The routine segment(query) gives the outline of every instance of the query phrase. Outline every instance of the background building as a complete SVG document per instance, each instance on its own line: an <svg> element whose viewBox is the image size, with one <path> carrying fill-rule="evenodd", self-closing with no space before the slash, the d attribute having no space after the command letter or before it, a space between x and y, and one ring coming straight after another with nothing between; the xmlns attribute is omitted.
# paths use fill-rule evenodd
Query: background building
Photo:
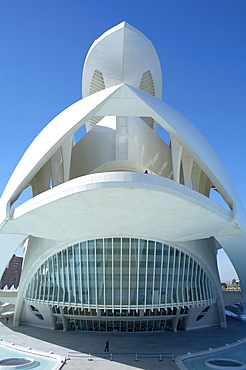
<svg viewBox="0 0 246 370"><path fill-rule="evenodd" d="M2 289L6 287L9 288L13 287L16 288L20 285L19 284L21 274L23 258L13 255L2 276L0 283L0 288Z"/></svg>
<svg viewBox="0 0 246 370"><path fill-rule="evenodd" d="M192 329L215 325L225 326L224 300L218 273L216 258L217 249L223 247L233 262L241 279L242 293L239 298L244 304L245 274L242 259L245 253L245 213L231 180L215 152L198 130L182 115L162 101L162 74L158 56L151 42L139 31L124 21L104 34L92 44L84 65L82 83L83 99L72 105L52 120L35 139L22 158L10 179L1 198L1 245L8 243L9 248L3 252L2 268L19 245L23 246L25 253L24 267L17 296L14 322L51 328L103 331L146 331ZM15 202L27 187L32 187L33 197L15 208ZM209 198L213 190L220 194L223 206Z"/></svg>

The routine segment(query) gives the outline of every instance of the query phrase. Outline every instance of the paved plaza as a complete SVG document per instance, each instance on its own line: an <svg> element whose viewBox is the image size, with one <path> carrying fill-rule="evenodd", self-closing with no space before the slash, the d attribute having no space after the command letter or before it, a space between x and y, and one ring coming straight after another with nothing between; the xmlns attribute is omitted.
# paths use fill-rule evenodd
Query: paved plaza
<svg viewBox="0 0 246 370"><path fill-rule="evenodd" d="M227 343L231 343L246 336L246 324L233 318L229 318L227 328L216 327L197 330L187 332L183 331L174 332L136 333L104 333L67 331L69 332L54 331L26 326L13 327L10 319L8 326L3 319L0 324L0 337L4 340L11 343L13 342L26 348L31 347L38 350L46 352L52 351L57 354L61 355L68 359L64 367L65 370L90 369L90 370L99 369L106 370L117 369L137 369L158 370L163 368L172 370L177 368L174 362L169 357L159 362L159 354L164 353L174 353L174 357L189 352L195 352L221 346ZM109 353L104 352L105 343L108 339L110 344ZM92 361L88 360L88 353L92 353ZM135 361L137 352L139 361ZM110 358L112 352L112 362Z"/></svg>

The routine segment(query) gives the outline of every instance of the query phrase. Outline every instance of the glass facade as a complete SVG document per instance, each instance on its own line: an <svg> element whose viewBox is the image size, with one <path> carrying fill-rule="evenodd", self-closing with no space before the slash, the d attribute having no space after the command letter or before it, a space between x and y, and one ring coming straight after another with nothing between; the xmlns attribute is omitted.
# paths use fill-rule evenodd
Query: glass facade
<svg viewBox="0 0 246 370"><path fill-rule="evenodd" d="M53 307L71 308L99 312L112 312L115 316L117 312L129 312L142 310L145 314L154 310L202 306L209 306L215 302L215 294L211 281L198 263L190 256L179 249L162 242L150 240L124 237L112 237L84 241L65 248L47 259L34 274L26 290L25 299L31 303L37 302L47 304Z"/></svg>

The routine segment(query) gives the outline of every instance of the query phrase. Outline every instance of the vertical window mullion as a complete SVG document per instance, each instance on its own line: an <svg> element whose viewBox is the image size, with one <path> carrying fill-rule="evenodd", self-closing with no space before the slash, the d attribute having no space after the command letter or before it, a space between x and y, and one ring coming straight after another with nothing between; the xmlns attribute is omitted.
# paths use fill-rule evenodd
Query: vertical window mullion
<svg viewBox="0 0 246 370"><path fill-rule="evenodd" d="M38 301L40 302L41 297L42 283L43 285L42 276L42 267L40 267L39 270L39 279L40 283L38 289Z"/></svg>
<svg viewBox="0 0 246 370"><path fill-rule="evenodd" d="M69 258L68 247L66 250L67 270L66 268L67 272L67 282L68 296L69 306L71 303L71 292L70 277L70 269Z"/></svg>
<svg viewBox="0 0 246 370"><path fill-rule="evenodd" d="M94 273L95 277L95 298L96 308L96 312L98 312L98 297L97 280L97 261L96 244L96 239L94 239L94 260L95 264L94 262L95 269Z"/></svg>
<svg viewBox="0 0 246 370"><path fill-rule="evenodd" d="M186 294L188 308L190 305L190 299L189 288L189 284L190 268L190 256L186 256L188 257L187 270L186 285Z"/></svg>
<svg viewBox="0 0 246 370"><path fill-rule="evenodd" d="M152 287L152 311L153 309L154 303L155 287L155 277L156 261L156 243L155 241L154 251L154 255L153 268L153 272Z"/></svg>
<svg viewBox="0 0 246 370"><path fill-rule="evenodd" d="M36 299L37 291L37 275L36 272L33 280L32 291L32 300L35 300Z"/></svg>
<svg viewBox="0 0 246 370"><path fill-rule="evenodd" d="M83 305L84 301L83 303L83 289L82 272L82 266L81 249L81 243L78 244L79 254L79 267L80 289L80 298L79 296L81 303L81 308L83 309L84 306Z"/></svg>
<svg viewBox="0 0 246 370"><path fill-rule="evenodd" d="M105 258L105 239L103 239L103 289L104 305L104 313L106 310L106 281L105 272L106 274L105 269L106 265Z"/></svg>
<svg viewBox="0 0 246 370"><path fill-rule="evenodd" d="M201 301L201 283L200 285L201 277L201 268L202 267L198 266L199 267L198 282L198 296L200 303Z"/></svg>
<svg viewBox="0 0 246 370"><path fill-rule="evenodd" d="M62 253L62 250L60 255L61 255L62 270L61 275L62 275L63 291L62 304L64 308L65 294L65 282L64 277L65 273L64 269L63 256L64 250Z"/></svg>
<svg viewBox="0 0 246 370"><path fill-rule="evenodd" d="M74 245L72 245L72 268L73 272L72 277L72 282L74 298L75 308L77 305L77 295L76 288L78 284L77 283L77 279L78 277L76 276L75 259Z"/></svg>
<svg viewBox="0 0 246 370"><path fill-rule="evenodd" d="M200 282L201 286L201 301L204 301L205 299L205 295L204 280L204 274L202 268L201 270Z"/></svg>
<svg viewBox="0 0 246 370"><path fill-rule="evenodd" d="M162 277L163 271L163 261L164 247L164 243L162 243L162 248L161 263L160 276L160 280L159 295L159 308L160 310L161 300L161 295L162 287L162 283L163 275Z"/></svg>
<svg viewBox="0 0 246 370"><path fill-rule="evenodd" d="M113 252L114 246L114 240L112 237L112 247L111 245L112 249L112 292L111 290L112 296L112 310L114 313L114 250Z"/></svg>
<svg viewBox="0 0 246 370"><path fill-rule="evenodd" d="M138 239L138 246L137 250L138 252L137 267L137 284L136 305L136 309L138 313L139 296L139 271L140 255L140 239Z"/></svg>
<svg viewBox="0 0 246 370"><path fill-rule="evenodd" d="M44 298L44 293L45 281L45 277L43 271L44 273L45 264L45 262L40 269L41 277L40 291L39 298L39 302L43 301L41 302L43 302Z"/></svg>
<svg viewBox="0 0 246 370"><path fill-rule="evenodd" d="M35 292L34 288L35 280L35 274L31 280L30 285L30 291L29 298L30 300L34 300L34 290Z"/></svg>
<svg viewBox="0 0 246 370"><path fill-rule="evenodd" d="M33 296L35 301L37 300L38 292L39 281L38 270L37 270L35 274L34 285L34 292Z"/></svg>
<svg viewBox="0 0 246 370"><path fill-rule="evenodd" d="M169 275L169 271L170 255L170 247L168 244L168 251L167 266L166 281L166 285L165 289L166 287L165 294L165 305L167 308L167 303L168 289Z"/></svg>
<svg viewBox="0 0 246 370"><path fill-rule="evenodd" d="M182 306L184 309L184 285L185 269L185 264L187 255L186 254L182 255L184 256L183 259L183 264L182 279L181 289L182 299Z"/></svg>
<svg viewBox="0 0 246 370"><path fill-rule="evenodd" d="M51 274L50 278L53 282L53 286L52 293L51 302L53 308L54 302L55 286L55 278L54 263L54 254L51 258Z"/></svg>
<svg viewBox="0 0 246 370"><path fill-rule="evenodd" d="M207 299L209 304L210 300L210 292L208 278L206 274L206 282L208 295L207 296L208 298Z"/></svg>
<svg viewBox="0 0 246 370"><path fill-rule="evenodd" d="M144 311L146 311L147 295L147 285L148 269L148 258L149 246L149 242L147 239L146 254L146 263L145 278L145 290L144 305Z"/></svg>
<svg viewBox="0 0 246 370"><path fill-rule="evenodd" d="M61 268L61 266L59 266L58 261L59 263L58 257L58 253L56 253L56 264L57 268L56 269L57 285L57 305L59 304L60 300L60 293L61 283L59 273L59 268Z"/></svg>
<svg viewBox="0 0 246 370"><path fill-rule="evenodd" d="M131 243L132 241L130 237L129 240L129 282L128 299L128 310L130 313L131 297L131 247L132 247Z"/></svg>
<svg viewBox="0 0 246 370"><path fill-rule="evenodd" d="M38 288L37 284L39 281L38 269L37 272L35 274L35 282L34 286L35 290L35 299L34 297L35 301L37 300L38 292Z"/></svg>
<svg viewBox="0 0 246 370"><path fill-rule="evenodd" d="M87 289L88 305L88 309L90 312L90 288L89 271L89 261L88 240L86 242L86 256L87 262L86 260L87 268Z"/></svg>
<svg viewBox="0 0 246 370"><path fill-rule="evenodd" d="M203 290L202 299L204 301L206 301L206 296L205 281L205 275L203 269L202 271L202 277L201 275L202 283Z"/></svg>
<svg viewBox="0 0 246 370"><path fill-rule="evenodd" d="M208 275L204 274L204 281L205 295L205 300L207 304L208 302L208 296L207 281L207 276Z"/></svg>
<svg viewBox="0 0 246 370"><path fill-rule="evenodd" d="M46 274L48 261L46 260L43 265L44 266L43 275L44 284L43 285L43 294L42 301L43 303L46 299L45 300L46 290L47 282L47 278Z"/></svg>
<svg viewBox="0 0 246 370"><path fill-rule="evenodd" d="M122 243L122 238L120 238L120 244L121 242L120 249L120 312L122 312L122 272L123 274L122 269L122 247L123 241Z"/></svg>
<svg viewBox="0 0 246 370"><path fill-rule="evenodd" d="M198 299L197 298L197 286L196 282L197 272L197 264L194 260L194 301L196 301L196 303Z"/></svg>
<svg viewBox="0 0 246 370"><path fill-rule="evenodd" d="M194 306L194 299L193 284L193 280L194 266L194 259L192 259L192 265L191 280L191 289L192 303L193 308Z"/></svg>
<svg viewBox="0 0 246 370"><path fill-rule="evenodd" d="M179 308L180 307L179 296L179 292L178 294L180 286L179 281L180 272L181 256L181 252L179 249L178 265L177 279L176 290L176 300Z"/></svg>
<svg viewBox="0 0 246 370"><path fill-rule="evenodd" d="M172 271L172 275L171 290L171 299L172 309L173 307L173 295L174 283L175 271L176 255L176 249L174 249L173 260Z"/></svg>
<svg viewBox="0 0 246 370"><path fill-rule="evenodd" d="M47 296L47 300L48 304L50 300L50 293L51 277L51 271L50 273L51 268L50 270L51 256L47 261L48 269L47 275L48 283Z"/></svg>
<svg viewBox="0 0 246 370"><path fill-rule="evenodd" d="M207 277L209 289L209 294L210 302L212 302L212 288L209 278Z"/></svg>

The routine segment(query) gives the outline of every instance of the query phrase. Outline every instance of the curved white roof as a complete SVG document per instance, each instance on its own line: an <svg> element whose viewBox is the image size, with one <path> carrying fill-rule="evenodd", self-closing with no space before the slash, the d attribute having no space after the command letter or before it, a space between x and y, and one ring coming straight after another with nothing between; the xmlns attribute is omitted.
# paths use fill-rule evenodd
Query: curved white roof
<svg viewBox="0 0 246 370"><path fill-rule="evenodd" d="M162 101L150 95L124 84L122 85L108 88L79 101L61 113L50 122L40 133L29 147L14 171L6 187L1 200L1 223L6 216L7 203L15 200L29 183L29 182L38 171L66 140L83 125L87 123L89 119L95 115L104 116L110 115L129 116L151 116L175 139L196 162L211 180L226 201L230 204L234 204L235 217L239 220L244 229L246 226L245 214L243 207L232 182L222 163L214 150L205 138L190 121L183 116L177 111Z"/></svg>
<svg viewBox="0 0 246 370"><path fill-rule="evenodd" d="M20 233L37 237L63 241L77 239L86 239L103 235L119 235L123 234L146 237L163 240L183 241L192 239L207 238L213 235L217 236L232 235L241 235L241 231L233 221L231 217L231 211L226 210L210 199L172 180L154 175L131 172L109 172L87 175L71 180L36 196L15 209L12 221L7 223L2 230L6 233ZM106 208L110 212L105 212Z"/></svg>
<svg viewBox="0 0 246 370"><path fill-rule="evenodd" d="M123 83L130 85L149 93L161 99L162 97L162 75L160 63L157 53L150 40L141 32L127 23L123 22L112 28L106 32L93 43L87 55L84 65L82 81L82 95L85 97L96 91ZM154 93L153 91L152 82L154 86Z"/></svg>

